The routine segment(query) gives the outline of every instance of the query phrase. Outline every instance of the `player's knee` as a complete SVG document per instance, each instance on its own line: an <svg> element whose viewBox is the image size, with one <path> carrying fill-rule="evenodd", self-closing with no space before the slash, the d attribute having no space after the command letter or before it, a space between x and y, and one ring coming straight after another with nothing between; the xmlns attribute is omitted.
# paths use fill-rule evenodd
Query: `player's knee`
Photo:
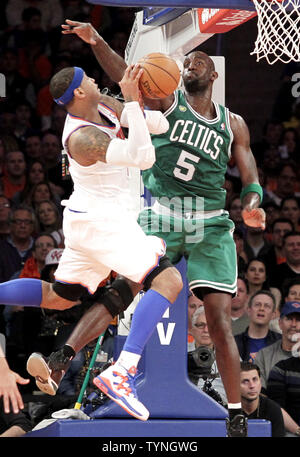
<svg viewBox="0 0 300 457"><path fill-rule="evenodd" d="M175 301L183 287L183 283L181 275L177 269L173 266L164 270L157 275L152 281L151 288L157 291L167 298L172 304Z"/></svg>
<svg viewBox="0 0 300 457"><path fill-rule="evenodd" d="M57 294L53 288L53 284L52 283L48 283L43 281L43 285L42 288L43 292L43 296L41 304L41 308L58 310L61 311L68 309L72 307L76 304L76 301L71 301L67 299L63 298L59 295Z"/></svg>
<svg viewBox="0 0 300 457"><path fill-rule="evenodd" d="M99 291L99 295L96 297L96 301L102 303L111 315L114 317L125 311L132 302L134 298L132 291L130 286L126 280L122 278L116 278L111 285L105 287Z"/></svg>

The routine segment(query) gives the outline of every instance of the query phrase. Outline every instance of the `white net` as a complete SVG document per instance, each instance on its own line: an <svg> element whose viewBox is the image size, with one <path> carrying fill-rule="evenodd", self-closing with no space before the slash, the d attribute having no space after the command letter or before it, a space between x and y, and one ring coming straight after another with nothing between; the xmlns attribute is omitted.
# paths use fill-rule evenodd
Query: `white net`
<svg viewBox="0 0 300 457"><path fill-rule="evenodd" d="M257 11L257 20L258 34L255 44L255 48L251 55L255 54L257 62L264 57L270 65L279 60L285 63L292 61L300 61L300 0L286 0L282 1L276 0L253 0Z"/></svg>

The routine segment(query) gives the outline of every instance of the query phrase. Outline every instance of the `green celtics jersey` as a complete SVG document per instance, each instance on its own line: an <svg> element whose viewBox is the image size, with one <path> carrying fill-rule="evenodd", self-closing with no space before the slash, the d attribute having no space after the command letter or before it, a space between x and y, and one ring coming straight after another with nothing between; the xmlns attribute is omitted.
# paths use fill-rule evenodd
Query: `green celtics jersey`
<svg viewBox="0 0 300 457"><path fill-rule="evenodd" d="M202 207L205 211L224 209L226 192L222 187L224 182L227 165L231 155L231 145L233 138L229 118L229 110L223 106L215 103L216 117L211 120L204 118L193 109L187 102L181 90L175 92L175 100L171 107L164 113L170 124L169 129L165 134L157 135L152 135L152 141L156 151L156 161L151 169L143 171L143 180L146 187L154 197L161 199L162 197L175 200L185 199L185 210L197 210L196 204L197 198L201 197L203 202Z"/></svg>

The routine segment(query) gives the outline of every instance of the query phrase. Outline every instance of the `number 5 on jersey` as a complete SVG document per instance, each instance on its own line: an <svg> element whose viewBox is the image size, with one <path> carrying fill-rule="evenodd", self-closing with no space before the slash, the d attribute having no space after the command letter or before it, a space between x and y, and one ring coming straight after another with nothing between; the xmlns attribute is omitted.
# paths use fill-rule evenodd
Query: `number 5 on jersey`
<svg viewBox="0 0 300 457"><path fill-rule="evenodd" d="M195 170L195 166L191 163L187 161L187 160L191 161L195 163L198 163L200 159L201 158L184 150L182 150L177 162L176 165L180 166L179 167L175 167L173 173L175 177L184 181L190 181L193 177Z"/></svg>

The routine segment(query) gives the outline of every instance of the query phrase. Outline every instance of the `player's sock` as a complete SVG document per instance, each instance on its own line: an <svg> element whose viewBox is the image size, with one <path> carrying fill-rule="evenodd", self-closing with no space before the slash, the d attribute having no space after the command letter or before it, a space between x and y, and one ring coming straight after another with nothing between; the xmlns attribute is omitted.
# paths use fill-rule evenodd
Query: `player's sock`
<svg viewBox="0 0 300 457"><path fill-rule="evenodd" d="M42 301L42 284L41 280L29 278L21 278L5 282L0 284L0 303L2 304L16 306L35 307L39 307Z"/></svg>
<svg viewBox="0 0 300 457"><path fill-rule="evenodd" d="M123 350L122 350L118 359L116 363L122 365L126 370L130 370L131 367L137 367L138 364L141 357L141 355Z"/></svg>
<svg viewBox="0 0 300 457"><path fill-rule="evenodd" d="M166 298L159 293L151 289L149 289L138 304L134 312L130 331L123 348L124 351L130 352L136 354L141 355L146 344L155 329L157 324L167 309L172 304Z"/></svg>

